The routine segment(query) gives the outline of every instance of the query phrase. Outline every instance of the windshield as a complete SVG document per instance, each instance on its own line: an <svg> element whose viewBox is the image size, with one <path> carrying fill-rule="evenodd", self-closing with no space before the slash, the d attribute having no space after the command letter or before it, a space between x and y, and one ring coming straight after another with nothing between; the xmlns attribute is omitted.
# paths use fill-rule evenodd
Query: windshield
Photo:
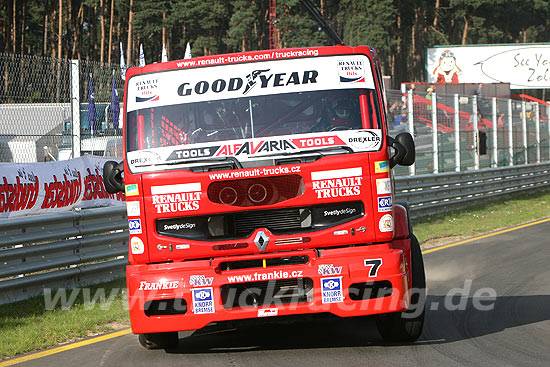
<svg viewBox="0 0 550 367"><path fill-rule="evenodd" d="M368 89L337 89L330 90L279 94L177 104L140 109L129 112L126 119L127 137L127 151L209 142L322 132L361 129L381 129L380 111L378 105L378 99L374 90Z"/></svg>

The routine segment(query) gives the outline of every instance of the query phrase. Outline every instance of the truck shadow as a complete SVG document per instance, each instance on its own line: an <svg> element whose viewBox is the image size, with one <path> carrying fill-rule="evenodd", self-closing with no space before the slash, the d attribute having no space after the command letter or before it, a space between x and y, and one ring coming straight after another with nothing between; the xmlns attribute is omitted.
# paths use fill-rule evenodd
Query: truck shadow
<svg viewBox="0 0 550 367"><path fill-rule="evenodd" d="M260 350L273 350L381 346L415 346L450 343L495 334L504 330L550 320L550 295L504 296L495 299L453 298L429 295L426 302L426 320L422 337L415 343L396 344L385 343L377 332L374 317L347 318L343 319L328 315L319 319L315 318L306 320L295 317L272 324L254 324L250 322L242 322L235 324L225 324L210 326L195 332L190 336L180 339L177 349L166 350L168 353L187 354L240 352ZM539 333L550 332L547 327L545 331L541 328Z"/></svg>

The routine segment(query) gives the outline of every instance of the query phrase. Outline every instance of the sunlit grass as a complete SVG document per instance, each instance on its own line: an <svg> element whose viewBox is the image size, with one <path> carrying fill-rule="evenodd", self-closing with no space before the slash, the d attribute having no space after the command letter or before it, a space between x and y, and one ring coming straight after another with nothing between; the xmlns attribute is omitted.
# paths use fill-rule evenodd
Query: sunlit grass
<svg viewBox="0 0 550 367"><path fill-rule="evenodd" d="M443 214L415 219L413 223L414 232L421 243L435 240L442 241L456 237L469 237L546 217L550 217L550 191L546 190L532 193L516 194L509 197L505 197L490 201L461 210L453 211Z"/></svg>
<svg viewBox="0 0 550 367"><path fill-rule="evenodd" d="M84 302L83 292L80 291L73 305L64 311L59 304L53 310L47 310L44 296L0 306L0 358L51 346L90 335L123 327L129 325L129 318L126 305L127 301L122 291L126 287L125 278L105 284L89 287L92 298L98 289L103 288L107 299L112 295L112 302L102 304L98 302L94 305ZM55 296L55 290L51 293ZM70 294L71 290L66 293Z"/></svg>

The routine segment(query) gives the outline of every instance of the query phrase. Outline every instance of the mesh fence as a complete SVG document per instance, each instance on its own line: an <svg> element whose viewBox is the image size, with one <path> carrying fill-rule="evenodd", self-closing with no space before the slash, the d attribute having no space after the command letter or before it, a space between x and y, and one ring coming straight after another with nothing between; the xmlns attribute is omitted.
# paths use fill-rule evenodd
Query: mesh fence
<svg viewBox="0 0 550 367"><path fill-rule="evenodd" d="M409 131L411 122L409 116L412 111L412 127L416 148L416 161L414 169L416 174L434 174L436 166L438 172L450 172L458 169L463 170L530 163L550 160L550 106L536 103L505 99L492 98L477 100L473 96L449 95L431 95L414 93L412 97L413 103L409 105L409 96L399 91L387 91L390 135L394 136L402 131ZM398 175L410 175L410 169L406 167L395 167L394 172ZM399 124L401 119L395 117L403 113L406 122ZM434 117L437 124L437 135L433 135ZM432 112L432 99L436 99L436 110ZM475 115L477 115L477 131L475 127ZM434 156L437 162L434 166Z"/></svg>
<svg viewBox="0 0 550 367"><path fill-rule="evenodd" d="M123 102L123 82L119 65L78 60L77 66L70 60L0 54L0 162L31 162L72 158L74 141L79 144L81 153L122 158L122 133L120 121L112 107L114 77L119 103ZM399 91L388 91L388 116L391 136L412 129L417 149L415 169L416 174L433 173L437 165L438 172L454 172L457 166L462 170L475 169L478 160L478 168L550 160L550 106L507 99L480 99L475 105L473 96L413 94L413 103L409 106L408 97ZM78 81L78 112L73 111L71 89ZM408 175L411 171L406 167L395 167L397 175ZM474 110L478 111L477 134L474 128ZM437 135L433 134L434 116L437 122ZM432 112L432 98L436 100L436 110ZM78 126L75 116L80 120L80 128L76 132L74 126ZM73 80L73 70L77 67L77 80ZM93 91L94 101L93 108L89 101ZM409 117L412 112L412 123Z"/></svg>
<svg viewBox="0 0 550 367"><path fill-rule="evenodd" d="M72 75L72 60L0 54L0 162L10 162L19 163L55 160L72 158L73 152L73 137L77 137L76 141L80 141L81 154L91 154L118 157L122 157L122 133L118 120L114 122L111 106L113 75L115 79L119 102L123 101L123 82L121 78L119 66L86 61L78 61L78 81L79 85L78 100L80 123L80 130L75 132L71 101ZM92 81L95 108L91 116L89 112L90 80Z"/></svg>
<svg viewBox="0 0 550 367"><path fill-rule="evenodd" d="M113 94L113 78L114 78L119 102L122 107L124 82L121 77L121 72L119 66L114 64L110 65L97 62L81 61L79 66L81 104L80 108L81 142L81 153L101 155L122 158L122 114L121 109L118 118L114 115L111 106ZM95 113L90 116L90 89L93 89ZM90 87L90 79L92 82L92 87Z"/></svg>

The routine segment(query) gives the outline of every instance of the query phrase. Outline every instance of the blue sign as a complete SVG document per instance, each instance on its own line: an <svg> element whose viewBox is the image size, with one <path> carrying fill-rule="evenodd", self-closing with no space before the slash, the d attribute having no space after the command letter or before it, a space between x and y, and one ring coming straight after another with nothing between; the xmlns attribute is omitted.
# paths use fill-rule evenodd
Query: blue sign
<svg viewBox="0 0 550 367"><path fill-rule="evenodd" d="M128 219L129 229L129 233L132 234L140 234L142 233L141 220L139 219L130 219L129 221Z"/></svg>
<svg viewBox="0 0 550 367"><path fill-rule="evenodd" d="M378 197L378 212L387 212L392 210L392 197L390 196L386 196L384 197Z"/></svg>

